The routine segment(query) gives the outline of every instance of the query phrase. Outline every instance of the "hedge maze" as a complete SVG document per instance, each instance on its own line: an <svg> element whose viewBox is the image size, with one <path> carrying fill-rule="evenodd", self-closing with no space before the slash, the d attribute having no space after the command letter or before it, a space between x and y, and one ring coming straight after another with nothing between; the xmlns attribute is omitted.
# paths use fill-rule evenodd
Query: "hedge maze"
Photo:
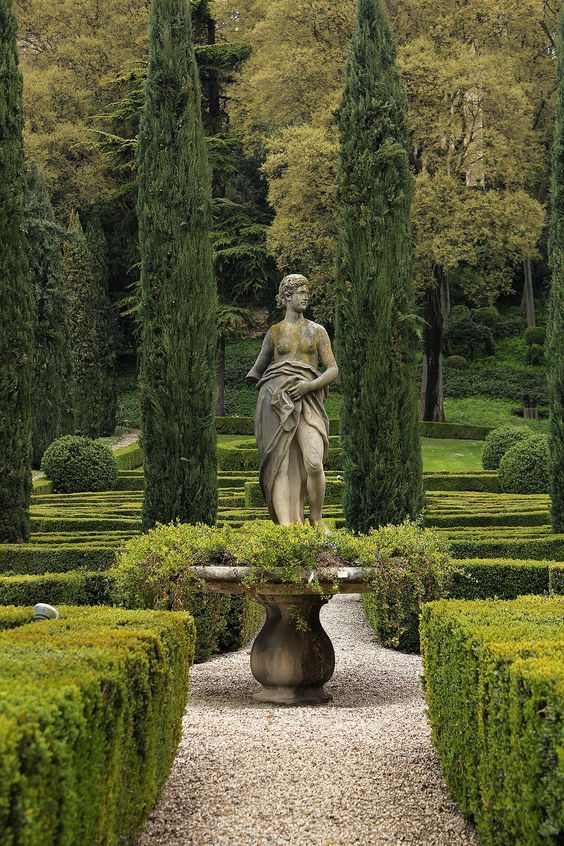
<svg viewBox="0 0 564 846"><path fill-rule="evenodd" d="M457 567L447 589L451 599L424 606L422 633L426 691L434 739L451 792L464 812L473 815L484 846L556 844L561 834L555 771L558 726L555 715L562 712L563 684L564 608L558 596L564 593L564 535L551 533L548 496L500 494L497 472L427 473L424 523L448 540ZM31 537L28 544L0 544L0 605L24 607L0 609L0 638L9 673L29 662L31 674L63 633L41 643L42 626L28 627L30 608L36 601L75 606L110 605L113 594L112 567L121 544L140 532L143 477L141 449L135 445L117 453L119 473L116 489L99 493L53 494L46 479L35 483L31 511ZM198 634L190 645L189 624L171 617L170 631L164 625L169 616L140 612L124 630L133 636L137 622L162 633L183 630L183 651L175 653L174 661L203 660L215 652L239 647L257 623L257 606L239 597L194 595L190 608ZM249 520L269 520L258 482L257 455L248 419L242 418L235 433L233 420L218 446L219 524L237 527ZM60 670L63 681L78 670L82 654L96 653L96 670L83 677L96 714L98 677L110 662L119 685L119 652L110 656L93 643L96 627L105 632L128 612L100 608L72 612L73 623L64 637L81 646L72 662ZM123 831L136 831L170 763L173 739L169 737L165 761L156 763L148 782L137 784L132 795L144 797L134 813L131 796L113 823ZM332 435L327 480L326 522L333 527L342 527L342 455L337 436ZM1 792L16 790L22 813L41 791L38 785L23 782L13 789L10 773L0 773L0 813L4 813ZM111 771L112 786L102 779L85 826L96 832L98 804L108 790L120 805L119 772ZM93 728L101 750L129 749L127 728L122 738L104 736L102 715ZM365 594L362 602L375 632L382 632L381 610L373 595ZM162 726L169 709L180 709L186 694L185 686L168 696ZM44 729L32 717L19 728L20 732L54 731L46 716ZM81 688L76 691L77 711L68 710L69 724L80 726ZM404 649L418 649L417 634L400 642ZM53 703L41 696L36 707L48 715ZM148 729L151 738L163 730L160 721ZM80 765L70 758L58 765L71 768ZM54 733L49 741L57 751L61 740ZM521 807L511 798L524 788ZM39 827L32 832L38 843L45 833ZM0 726L0 742L7 742Z"/></svg>

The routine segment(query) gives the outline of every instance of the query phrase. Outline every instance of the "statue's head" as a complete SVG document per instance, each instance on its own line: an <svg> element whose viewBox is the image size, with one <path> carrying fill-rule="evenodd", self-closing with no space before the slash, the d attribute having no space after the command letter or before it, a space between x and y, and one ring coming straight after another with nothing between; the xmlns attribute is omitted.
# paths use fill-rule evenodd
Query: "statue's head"
<svg viewBox="0 0 564 846"><path fill-rule="evenodd" d="M291 302L295 309L303 312L307 307L309 299L309 283L306 277L300 274L291 274L284 277L281 282L276 300L277 307L281 309L286 309Z"/></svg>

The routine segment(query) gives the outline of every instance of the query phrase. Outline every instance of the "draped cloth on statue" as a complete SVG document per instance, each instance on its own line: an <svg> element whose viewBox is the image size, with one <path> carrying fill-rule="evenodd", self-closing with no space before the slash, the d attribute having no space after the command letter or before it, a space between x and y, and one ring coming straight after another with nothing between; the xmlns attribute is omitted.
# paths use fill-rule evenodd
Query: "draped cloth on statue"
<svg viewBox="0 0 564 846"><path fill-rule="evenodd" d="M295 438L301 418L321 434L324 445L323 464L327 461L329 422L323 403L326 392L324 388L305 395L295 403L288 395L287 389L301 381L312 381L320 375L319 371L307 363L295 360L286 360L270 364L257 384L259 391L254 423L260 463L260 485L274 523L279 523L273 505L273 492L274 484L284 458L288 455L290 460L289 475L301 480L301 486L290 485L291 496L299 496L299 503L294 503L290 511L298 512L303 522L303 505L306 489L306 475L301 451Z"/></svg>

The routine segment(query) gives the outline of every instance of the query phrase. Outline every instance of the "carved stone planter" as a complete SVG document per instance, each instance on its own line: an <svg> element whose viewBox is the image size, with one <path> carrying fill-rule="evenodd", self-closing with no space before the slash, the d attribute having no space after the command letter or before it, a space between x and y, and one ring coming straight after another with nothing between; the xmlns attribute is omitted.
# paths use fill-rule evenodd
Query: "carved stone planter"
<svg viewBox="0 0 564 846"><path fill-rule="evenodd" d="M274 577L269 583L249 586L243 584L247 570L243 567L219 567L207 566L189 568L195 577L204 581L209 591L252 595L266 610L265 622L254 643L251 654L251 673L263 687L254 697L257 701L288 705L318 704L330 701L332 697L324 688L324 684L332 677L335 665L335 657L332 642L320 623L319 613L323 605L336 593L358 593L369 589L364 572L359 568L325 569L318 579L320 590L313 590L308 583L309 573L303 572L303 583L285 584Z"/></svg>

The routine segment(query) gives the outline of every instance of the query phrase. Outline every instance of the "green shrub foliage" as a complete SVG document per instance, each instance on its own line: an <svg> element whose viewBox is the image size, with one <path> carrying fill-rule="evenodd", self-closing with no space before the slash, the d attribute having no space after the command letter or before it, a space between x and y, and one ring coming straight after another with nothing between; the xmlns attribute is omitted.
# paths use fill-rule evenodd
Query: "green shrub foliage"
<svg viewBox="0 0 564 846"><path fill-rule="evenodd" d="M109 292L108 246L105 234L98 216L94 216L88 222L85 234L92 266L92 276L97 302L95 314L97 326L98 357L100 366L100 434L112 435L116 427L117 405L117 388L115 378L115 370L117 325L116 318Z"/></svg>
<svg viewBox="0 0 564 846"><path fill-rule="evenodd" d="M549 313L547 327L547 351L550 415L550 486L552 501L552 525L555 532L564 532L564 10L560 19L560 36L558 54L558 92L552 164L551 198L552 204L549 244L549 256L552 275L549 300Z"/></svg>
<svg viewBox="0 0 564 846"><path fill-rule="evenodd" d="M482 465L485 470L493 470L498 469L501 460L507 451L513 446L533 436L532 431L524 426L520 427L516 426L506 426L492 430L486 437L484 447L482 454Z"/></svg>
<svg viewBox="0 0 564 846"><path fill-rule="evenodd" d="M500 461L499 470L500 484L503 492L508 493L528 494L547 493L549 485L549 457L547 436L537 435L526 439L516 444L507 451Z"/></svg>
<svg viewBox="0 0 564 846"><path fill-rule="evenodd" d="M213 523L217 508L217 463L214 425L215 359L217 346L216 297L209 232L210 224L211 181L201 117L200 88L192 43L190 4L185 0L153 0L150 20L149 57L144 106L139 137L139 218L141 261L141 399L145 460L145 493L142 522L146 528L178 518L185 521Z"/></svg>
<svg viewBox="0 0 564 846"><path fill-rule="evenodd" d="M493 330L497 327L500 321L500 314L498 310L495 306L485 306L473 310L473 314L475 321L488 327Z"/></svg>
<svg viewBox="0 0 564 846"><path fill-rule="evenodd" d="M31 491L31 436L32 336L32 286L28 268L24 230L24 203L25 185L23 145L22 80L18 65L16 38L16 21L12 0L0 0L0 541L20 541L28 538L29 528L27 513Z"/></svg>
<svg viewBox="0 0 564 846"><path fill-rule="evenodd" d="M526 358L528 363L537 366L542 365L545 359L544 346L534 343L529 346L528 345Z"/></svg>
<svg viewBox="0 0 564 846"><path fill-rule="evenodd" d="M468 369L468 360L463 356L454 354L447 357L445 361L446 365L449 367L457 369Z"/></svg>
<svg viewBox="0 0 564 846"><path fill-rule="evenodd" d="M526 328L524 335L525 341L528 346L538 345L539 346L543 346L546 338L546 331L544 327L533 326Z"/></svg>
<svg viewBox="0 0 564 846"><path fill-rule="evenodd" d="M418 431L418 407L416 369L417 334L415 327L409 214L413 188L409 165L405 95L395 60L395 51L382 0L359 0L357 25L351 42L340 118L339 215L337 259L337 358L340 364L343 407L341 434L346 459L344 473L346 487L344 510L347 523L354 531L367 532L373 527L415 516L422 508L422 469Z"/></svg>
<svg viewBox="0 0 564 846"><path fill-rule="evenodd" d="M87 491L106 491L115 488L118 476L117 466L111 450L105 445L81 436L66 435L59 439L49 446L45 452L40 467L53 484L54 493L71 493Z"/></svg>
<svg viewBox="0 0 564 846"><path fill-rule="evenodd" d="M425 689L434 742L452 796L464 814L472 814L482 846L558 846L564 827L561 776L561 722L564 705L564 599L525 596L509 602L499 601L473 602L443 601L423 607L421 631Z"/></svg>
<svg viewBox="0 0 564 846"><path fill-rule="evenodd" d="M61 239L65 232L56 223L49 196L36 164L32 164L27 174L26 217L26 227L29 267L34 295L33 326L34 356L32 421L32 464L37 468L48 445L73 428L72 407L70 351L68 334L67 305L64 282Z"/></svg>
<svg viewBox="0 0 564 846"><path fill-rule="evenodd" d="M93 275L91 258L78 214L73 212L70 217L68 237L63 246L63 258L68 307L68 321L70 340L73 386L73 398L75 414L75 430L82 435L94 438L101 434L100 419L101 397L101 370L98 339L98 294Z"/></svg>
<svg viewBox="0 0 564 846"><path fill-rule="evenodd" d="M479 354L491 355L495 351L492 332L489 326L479 322L476 315L464 306L455 306L446 322L443 337L448 353L461 355L472 360Z"/></svg>
<svg viewBox="0 0 564 846"><path fill-rule="evenodd" d="M60 606L61 620L40 624L31 623L32 609L0 608L0 696L3 702L0 730L0 830L5 844L133 844L167 777L181 734L181 724L188 693L188 671L193 659L195 631L190 615L132 611L98 607L94 609Z"/></svg>

